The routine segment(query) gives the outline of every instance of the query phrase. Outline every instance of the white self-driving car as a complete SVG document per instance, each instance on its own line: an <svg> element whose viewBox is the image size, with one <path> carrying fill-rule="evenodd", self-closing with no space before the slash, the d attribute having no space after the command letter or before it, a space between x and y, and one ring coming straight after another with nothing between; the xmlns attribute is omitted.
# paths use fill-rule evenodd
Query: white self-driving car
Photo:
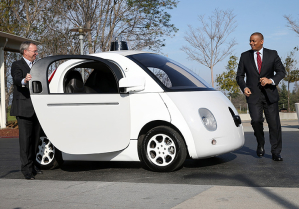
<svg viewBox="0 0 299 209"><path fill-rule="evenodd" d="M36 63L31 70L32 78L30 85L31 98L38 118L46 136L41 138L36 159L41 168L50 168L67 160L78 161L140 161L148 168L155 171L172 171L181 167L186 158L197 159L215 156L235 150L243 146L244 142L244 133L240 118L231 102L220 92L214 89L201 78L180 64L166 57L157 54L138 51L115 51L84 55L65 55L43 58ZM51 64L61 62L49 79L48 75ZM84 80L81 75L82 68L85 72ZM63 64L60 60L66 60Z"/></svg>

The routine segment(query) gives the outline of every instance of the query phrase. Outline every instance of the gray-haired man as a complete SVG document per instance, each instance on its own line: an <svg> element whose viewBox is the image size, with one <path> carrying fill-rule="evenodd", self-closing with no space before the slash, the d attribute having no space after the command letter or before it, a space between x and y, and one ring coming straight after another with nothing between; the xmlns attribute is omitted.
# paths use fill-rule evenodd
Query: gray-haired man
<svg viewBox="0 0 299 209"><path fill-rule="evenodd" d="M20 159L21 161L21 170L25 178L26 179L31 180L35 179L34 176L38 173L42 173L34 164L35 160L35 156L37 149L41 128L35 113L31 100L29 91L28 84L31 79L30 70L35 61L36 57L38 53L36 44L26 41L21 44L20 48L20 52L23 56L21 59L12 63L11 74L13 78L13 82L14 88L12 105L10 114L13 116L16 116L18 122L19 130Z"/></svg>

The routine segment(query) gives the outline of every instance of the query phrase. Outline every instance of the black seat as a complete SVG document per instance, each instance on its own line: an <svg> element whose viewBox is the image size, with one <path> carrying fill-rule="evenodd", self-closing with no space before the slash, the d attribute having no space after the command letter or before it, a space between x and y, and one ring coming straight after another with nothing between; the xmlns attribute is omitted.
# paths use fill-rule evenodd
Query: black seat
<svg viewBox="0 0 299 209"><path fill-rule="evenodd" d="M84 85L83 84L83 80L81 75L80 72L73 70L68 72L65 78L64 87L65 93L85 93Z"/></svg>
<svg viewBox="0 0 299 209"><path fill-rule="evenodd" d="M85 89L87 93L118 93L118 89L117 86L116 81L113 74L110 72L105 72L97 70L94 70L90 75L85 84Z"/></svg>

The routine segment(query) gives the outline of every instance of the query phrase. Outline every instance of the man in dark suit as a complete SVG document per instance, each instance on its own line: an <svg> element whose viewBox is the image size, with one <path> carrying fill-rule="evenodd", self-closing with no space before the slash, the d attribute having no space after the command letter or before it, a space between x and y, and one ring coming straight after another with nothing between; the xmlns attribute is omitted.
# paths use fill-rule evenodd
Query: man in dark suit
<svg viewBox="0 0 299 209"><path fill-rule="evenodd" d="M42 172L34 165L37 148L40 135L41 129L40 125L35 113L31 100L28 85L31 79L30 70L35 60L38 53L37 51L37 47L33 42L26 41L21 44L20 48L20 52L24 57L20 60L16 61L12 63L11 74L13 78L13 82L14 88L12 105L10 114L13 116L16 116L18 122L19 130L20 159L21 161L21 170L25 178L29 180L33 180L35 175Z"/></svg>
<svg viewBox="0 0 299 209"><path fill-rule="evenodd" d="M259 157L263 156L265 152L264 147L265 142L263 128L263 110L269 127L269 132L271 148L272 158L275 161L282 161L283 159L280 154L281 153L282 145L281 126L280 122L278 105L279 95L276 87L286 74L285 69L276 51L263 48L264 38L261 33L253 33L250 38L250 45L252 49L241 54L237 72L237 82L246 97L251 118L251 122L257 141L257 150L256 152ZM246 75L246 83L244 78Z"/></svg>

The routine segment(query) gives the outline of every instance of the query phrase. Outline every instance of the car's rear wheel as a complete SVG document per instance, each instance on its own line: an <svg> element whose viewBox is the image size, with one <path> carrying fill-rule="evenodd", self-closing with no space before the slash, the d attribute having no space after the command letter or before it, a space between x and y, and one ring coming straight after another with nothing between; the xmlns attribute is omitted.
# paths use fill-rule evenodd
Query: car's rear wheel
<svg viewBox="0 0 299 209"><path fill-rule="evenodd" d="M138 154L141 161L145 166L154 171L158 171L163 172L172 171L176 170L182 166L186 158L187 152L185 143L181 135L173 129L169 127L165 126L159 126L152 129L145 134L140 136L138 142Z"/></svg>
<svg viewBox="0 0 299 209"><path fill-rule="evenodd" d="M56 148L47 137L43 136L44 137L40 137L40 139L37 150L36 159L36 163L40 169L53 169L62 165L63 161L61 151Z"/></svg>

